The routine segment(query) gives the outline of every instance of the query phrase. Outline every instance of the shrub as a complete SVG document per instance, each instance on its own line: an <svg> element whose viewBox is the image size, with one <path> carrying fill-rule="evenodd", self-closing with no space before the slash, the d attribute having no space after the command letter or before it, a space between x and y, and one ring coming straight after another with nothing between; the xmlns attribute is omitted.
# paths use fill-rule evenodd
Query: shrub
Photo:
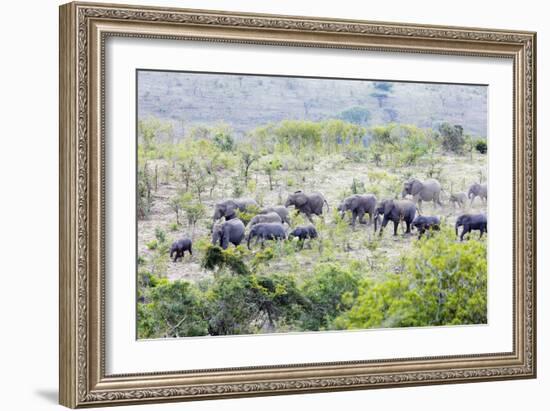
<svg viewBox="0 0 550 411"><path fill-rule="evenodd" d="M402 256L404 271L399 274L388 274L386 281L376 283L368 279L360 281L358 294L351 309L335 320L335 327L348 329L381 327L433 326L440 325L473 324L483 324L487 322L487 275L486 242L472 240L462 243L457 242L452 229L447 228L429 238L415 242L413 252Z"/></svg>
<svg viewBox="0 0 550 411"><path fill-rule="evenodd" d="M233 273L239 275L247 275L251 273L243 260L244 256L244 248L242 247L224 250L218 246L210 245L206 250L201 264L202 267L210 270L227 268Z"/></svg>
<svg viewBox="0 0 550 411"><path fill-rule="evenodd" d="M235 145L234 140L228 130L217 130L214 135L213 141L216 147L218 147L221 151L228 152L233 150Z"/></svg>
<svg viewBox="0 0 550 411"><path fill-rule="evenodd" d="M205 302L196 288L186 281L177 280L173 282L161 282L151 289L149 296L150 302L146 304L138 304L138 338L152 338L208 335L208 324L205 318Z"/></svg>
<svg viewBox="0 0 550 411"><path fill-rule="evenodd" d="M355 106L345 110L340 113L338 117L345 121L356 124L362 125L367 123L370 117L370 111L365 107L359 106Z"/></svg>
<svg viewBox="0 0 550 411"><path fill-rule="evenodd" d="M269 277L251 275L247 276L222 276L217 279L213 287L208 293L209 309L209 331L211 335L226 335L255 333L263 331L278 331L297 320L302 310L302 306L306 303L297 290L294 277L273 274Z"/></svg>
<svg viewBox="0 0 550 411"><path fill-rule="evenodd" d="M475 150L482 154L486 154L487 152L487 144L486 140L480 139L475 142Z"/></svg>
<svg viewBox="0 0 550 411"><path fill-rule="evenodd" d="M236 213L237 217L242 220L245 225L247 225L253 217L257 215L260 211L259 207L254 206L250 206L246 208L246 211L242 211L238 210Z"/></svg>
<svg viewBox="0 0 550 411"><path fill-rule="evenodd" d="M448 123L442 123L439 127L439 131L441 135L441 141L443 149L451 152L462 153L465 142L465 137L463 133L463 127L460 125L452 125Z"/></svg>
<svg viewBox="0 0 550 411"><path fill-rule="evenodd" d="M161 228L157 227L155 229L155 237L159 243L165 243L166 241L166 233Z"/></svg>
<svg viewBox="0 0 550 411"><path fill-rule="evenodd" d="M330 328L332 321L340 314L351 307L349 296L355 296L360 276L357 272L349 268L344 268L337 264L333 263L322 263L315 267L313 276L307 279L302 288L303 295L309 301L308 310L303 313L301 321L303 329L312 330L320 330Z"/></svg>
<svg viewBox="0 0 550 411"><path fill-rule="evenodd" d="M158 241L155 239L154 239L146 243L146 247L150 250L154 250L157 249L158 245Z"/></svg>

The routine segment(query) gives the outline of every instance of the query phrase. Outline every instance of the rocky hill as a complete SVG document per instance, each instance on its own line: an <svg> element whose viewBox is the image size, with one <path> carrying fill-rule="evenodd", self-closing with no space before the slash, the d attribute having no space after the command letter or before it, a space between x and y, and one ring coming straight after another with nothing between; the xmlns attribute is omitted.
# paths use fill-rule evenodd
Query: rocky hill
<svg viewBox="0 0 550 411"><path fill-rule="evenodd" d="M178 72L138 71L138 115L140 119L155 117L173 124L176 137L182 134L183 130L198 124L209 125L224 123L230 125L239 136L258 126L287 119L311 120L316 121L331 118L341 118L343 112L353 115L353 121L369 126L394 122L413 124L420 127L435 127L442 122L462 125L466 133L485 138L487 131L487 86L464 85L308 78Z"/></svg>

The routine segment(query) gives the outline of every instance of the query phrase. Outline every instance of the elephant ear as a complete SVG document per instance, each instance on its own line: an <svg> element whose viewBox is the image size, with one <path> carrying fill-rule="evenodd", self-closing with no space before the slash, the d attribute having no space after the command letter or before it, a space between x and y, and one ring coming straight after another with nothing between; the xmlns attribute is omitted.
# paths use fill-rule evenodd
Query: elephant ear
<svg viewBox="0 0 550 411"><path fill-rule="evenodd" d="M223 213L227 216L230 216L234 214L235 214L236 210L237 207L235 203L231 202L232 203L228 203L225 207L225 213Z"/></svg>
<svg viewBox="0 0 550 411"><path fill-rule="evenodd" d="M388 200L390 201L386 201L384 205L384 215L390 214L392 209L393 209L394 205L394 204L393 200Z"/></svg>
<svg viewBox="0 0 550 411"><path fill-rule="evenodd" d="M411 193L413 196L417 194L421 191L423 187L423 183L418 180L414 179L416 180L412 180L411 189Z"/></svg>
<svg viewBox="0 0 550 411"><path fill-rule="evenodd" d="M306 204L308 200L307 196L303 193L295 193L293 198L295 206L297 207L301 207L305 205Z"/></svg>

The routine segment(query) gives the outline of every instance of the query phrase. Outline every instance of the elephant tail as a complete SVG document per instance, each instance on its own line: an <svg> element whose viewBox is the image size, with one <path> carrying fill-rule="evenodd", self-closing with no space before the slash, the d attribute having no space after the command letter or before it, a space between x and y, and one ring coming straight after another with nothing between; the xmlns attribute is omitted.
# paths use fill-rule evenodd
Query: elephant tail
<svg viewBox="0 0 550 411"><path fill-rule="evenodd" d="M331 212L330 211L329 203L327 202L326 198L323 198L324 205L325 203L327 207L327 213Z"/></svg>

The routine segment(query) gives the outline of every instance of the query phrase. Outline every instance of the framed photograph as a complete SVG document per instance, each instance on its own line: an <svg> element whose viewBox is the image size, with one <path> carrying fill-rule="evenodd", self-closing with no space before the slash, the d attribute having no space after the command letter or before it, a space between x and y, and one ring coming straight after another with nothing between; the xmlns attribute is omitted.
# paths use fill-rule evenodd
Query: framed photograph
<svg viewBox="0 0 550 411"><path fill-rule="evenodd" d="M70 3L60 7L60 404L71 407L220 398L528 378L536 377L536 34L527 32L84 3Z"/></svg>

